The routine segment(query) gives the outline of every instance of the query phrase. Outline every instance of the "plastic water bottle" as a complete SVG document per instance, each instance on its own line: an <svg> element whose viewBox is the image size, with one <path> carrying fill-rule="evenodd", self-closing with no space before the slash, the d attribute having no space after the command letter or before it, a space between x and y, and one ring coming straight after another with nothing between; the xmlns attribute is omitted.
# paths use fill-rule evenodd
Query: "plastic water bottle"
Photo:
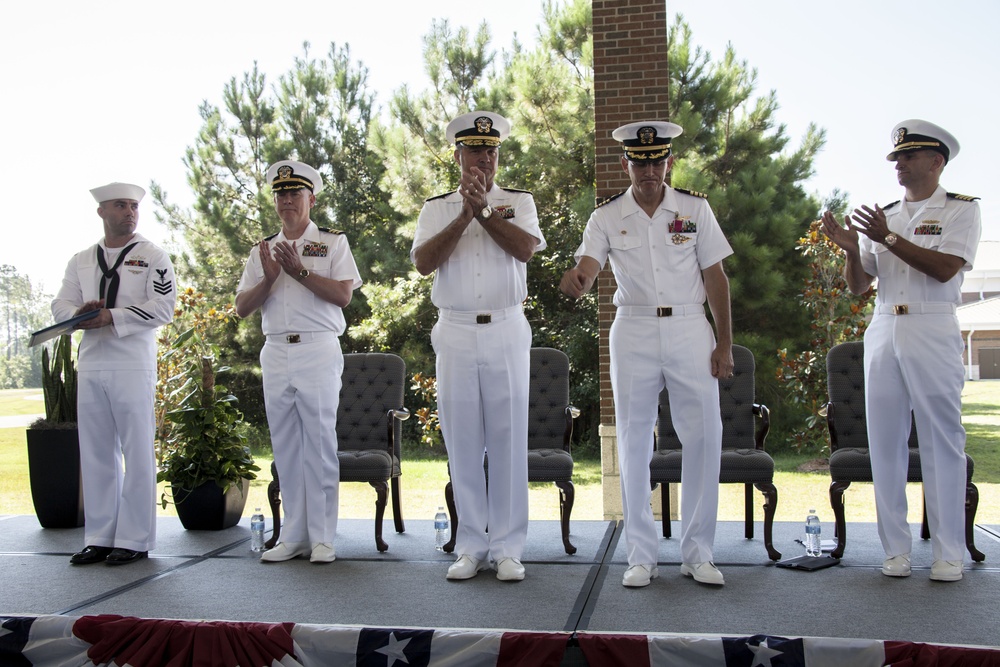
<svg viewBox="0 0 1000 667"><path fill-rule="evenodd" d="M256 507L254 513L251 518L251 551L256 553L263 552L265 548L264 545L265 519L260 507Z"/></svg>
<svg viewBox="0 0 1000 667"><path fill-rule="evenodd" d="M445 512L443 506L439 506L434 520L435 536L435 548L439 551L443 551L443 547L448 541L450 536L448 515Z"/></svg>
<svg viewBox="0 0 1000 667"><path fill-rule="evenodd" d="M818 557L822 556L821 535L821 524L815 509L810 509L805 524L805 542L806 552L808 556Z"/></svg>

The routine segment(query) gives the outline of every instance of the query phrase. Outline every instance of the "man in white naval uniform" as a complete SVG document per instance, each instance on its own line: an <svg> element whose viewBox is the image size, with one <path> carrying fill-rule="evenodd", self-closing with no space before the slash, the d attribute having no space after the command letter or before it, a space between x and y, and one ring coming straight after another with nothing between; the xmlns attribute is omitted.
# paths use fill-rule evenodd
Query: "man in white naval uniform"
<svg viewBox="0 0 1000 667"><path fill-rule="evenodd" d="M564 274L559 289L575 299L588 292L608 259L618 284L612 303L618 308L610 332L610 374L614 398L628 567L622 585L641 588L657 577L658 542L650 500L650 463L659 392L668 387L674 424L682 446L682 493L681 573L705 584L722 585L725 580L711 560L717 516L722 433L718 378L731 376L733 370L729 286L721 261L733 253L704 195L668 187L664 180L672 167L671 140L683 131L677 124L651 121L626 124L611 135L623 144L622 168L630 175L631 188L598 207L591 216L576 254L577 265ZM704 311L706 297L713 314L718 342Z"/></svg>
<svg viewBox="0 0 1000 667"><path fill-rule="evenodd" d="M85 512L85 548L71 557L70 563L80 565L101 562L124 564L144 558L155 545L156 478L154 447L154 403L157 367L155 329L173 320L176 295L173 267L167 253L137 233L139 203L146 192L139 186L123 183L114 183L91 190L104 225L104 239L71 258L51 310L57 322L96 309L100 314L76 326L84 331L79 350L78 375L78 425Z"/></svg>
<svg viewBox="0 0 1000 667"><path fill-rule="evenodd" d="M526 265L535 252L545 247L531 193L494 186L500 143L508 135L510 123L498 114L478 110L455 118L446 128L448 139L456 144L453 157L462 170L459 190L427 200L420 214L410 257L422 276L435 272L431 301L439 308L439 318L431 334L436 360L439 417L448 456L458 515L456 542L457 559L449 568L446 578L456 580L472 578L492 560L499 580L518 581L525 577L521 559L528 527L527 424L531 330L521 306L527 296ZM489 485L484 477L484 451L488 458Z"/></svg>
<svg viewBox="0 0 1000 667"><path fill-rule="evenodd" d="M350 303L353 290L363 284L345 235L316 227L309 214L324 183L316 169L298 161L284 160L271 165L266 175L282 225L280 232L259 242L252 250L237 288L236 313L245 318L260 307L265 344L260 355L266 411L285 512L280 542L260 556L263 562L279 562L306 555L314 563L334 562L339 499L339 462L337 456L336 422L344 361L338 338L347 327L342 309Z"/></svg>
<svg viewBox="0 0 1000 667"><path fill-rule="evenodd" d="M944 166L959 153L959 143L949 132L927 121L915 119L900 122L892 132L893 149L886 159L896 162L897 181L906 189L903 201L880 207L856 209L841 225L829 211L823 214L823 231L846 252L845 277L853 294L863 293L878 279L875 312L864 336L866 412L879 533L886 556L882 570L886 576L909 577L912 538L907 521L906 479L908 464L907 442L912 410L918 436L924 495L933 553L931 580L954 581L962 579L964 551L964 504L966 481L965 432L961 422L961 392L964 384L963 343L956 314L964 273L972 268L981 234L981 214L976 198L948 193L938 184Z"/></svg>

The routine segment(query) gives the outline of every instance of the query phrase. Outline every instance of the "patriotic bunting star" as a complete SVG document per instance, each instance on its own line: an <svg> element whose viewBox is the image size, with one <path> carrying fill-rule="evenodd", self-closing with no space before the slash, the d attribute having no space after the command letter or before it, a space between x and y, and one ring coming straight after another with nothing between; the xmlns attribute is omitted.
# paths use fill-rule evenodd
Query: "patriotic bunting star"
<svg viewBox="0 0 1000 667"><path fill-rule="evenodd" d="M391 633L389 637L387 645L375 651L387 656L387 667L393 667L397 660L405 664L409 664L409 661L405 654L405 648L410 641L409 638L401 640L396 639L395 633Z"/></svg>
<svg viewBox="0 0 1000 667"><path fill-rule="evenodd" d="M758 665L765 667L772 667L771 662L771 658L779 656L783 654L781 650L771 649L767 644L767 639L764 639L759 645L755 646L747 643L748 649L753 652L755 656L754 660L751 664L751 667L755 667Z"/></svg>

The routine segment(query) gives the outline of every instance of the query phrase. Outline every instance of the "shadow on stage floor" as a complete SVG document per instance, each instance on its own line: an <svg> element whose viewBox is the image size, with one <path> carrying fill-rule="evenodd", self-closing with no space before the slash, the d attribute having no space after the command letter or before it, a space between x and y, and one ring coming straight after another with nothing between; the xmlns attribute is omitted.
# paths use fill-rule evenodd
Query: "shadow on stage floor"
<svg viewBox="0 0 1000 667"><path fill-rule="evenodd" d="M967 560L964 580L953 583L930 582L931 548L914 530L913 575L907 579L891 579L879 573L883 556L874 524L849 524L846 555L838 565L814 573L777 568L767 558L758 523L755 540L744 539L742 523L720 522L715 543L715 561L727 579L724 587L705 586L679 574L679 539L660 539L659 578L645 589L624 589L620 583L627 563L619 521L573 521L571 539L579 550L571 557L563 551L557 522L531 522L524 560L528 576L520 583L499 582L489 570L469 581L449 582L444 575L452 556L435 551L431 521L408 521L406 533L394 534L391 521L384 522L389 551L376 552L371 520L341 520L337 544L337 561L320 566L303 560L263 565L249 550L248 518L236 527L220 532L185 531L176 519L158 518L158 546L149 559L125 566L70 566L68 557L83 546L83 529L41 529L33 516L3 516L0 523L4 538L0 552L0 615L85 615L109 613L148 618L282 622L393 627L474 628L567 632L675 633L860 638L1000 647L1000 526L976 526L976 543L988 558L981 564ZM800 554L800 523L777 523L773 542L786 558Z"/></svg>

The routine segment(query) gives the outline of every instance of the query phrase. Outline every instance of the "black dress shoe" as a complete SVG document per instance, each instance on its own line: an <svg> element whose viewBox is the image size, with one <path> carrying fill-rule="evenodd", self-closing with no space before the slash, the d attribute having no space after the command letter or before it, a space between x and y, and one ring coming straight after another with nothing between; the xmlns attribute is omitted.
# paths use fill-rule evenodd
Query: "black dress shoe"
<svg viewBox="0 0 1000 667"><path fill-rule="evenodd" d="M105 561L108 556L112 553L113 548L109 547L93 546L86 546L83 550L73 555L70 560L71 564L80 565L91 564Z"/></svg>
<svg viewBox="0 0 1000 667"><path fill-rule="evenodd" d="M110 565L117 565L130 563L147 557L148 551L137 551L121 548L115 548L106 556L106 562Z"/></svg>

